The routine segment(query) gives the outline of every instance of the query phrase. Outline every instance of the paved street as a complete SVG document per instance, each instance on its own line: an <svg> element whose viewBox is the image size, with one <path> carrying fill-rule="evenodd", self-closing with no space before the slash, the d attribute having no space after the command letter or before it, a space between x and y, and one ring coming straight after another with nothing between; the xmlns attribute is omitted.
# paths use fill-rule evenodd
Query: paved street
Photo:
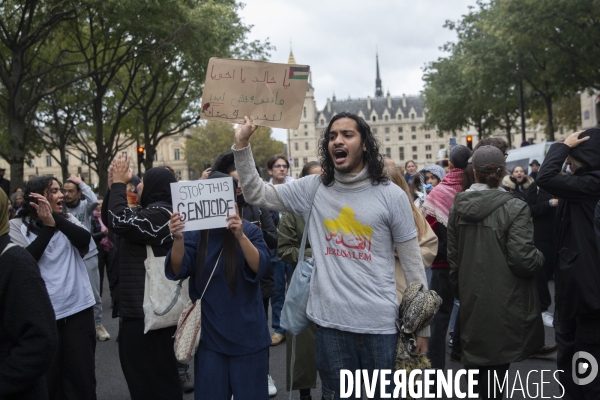
<svg viewBox="0 0 600 400"><path fill-rule="evenodd" d="M130 399L125 380L120 367L116 339L118 328L118 320L110 318L111 311L110 306L110 298L106 290L103 297L104 305L104 325L111 335L111 340L104 342L97 342L96 352L97 366L96 372L98 400L126 400ZM275 347L271 347L270 364L270 371L278 389L277 396L272 398L278 400L288 399L289 394L285 390L285 344ZM509 387L512 388L517 372L519 372L523 387L527 384L527 374L533 370L556 370L556 357L552 356L544 359L527 360L516 364L512 364L509 373ZM515 389L512 399L519 399L542 398L540 391L540 372L530 374L529 381L529 396ZM553 378L551 373L544 373L545 382L543 395L548 398L554 397L558 398L561 393L560 387ZM554 333L553 329L546 328L546 344L554 344ZM448 354L447 367L456 370L462 368L460 364L451 362ZM312 391L313 400L321 400L320 383L318 389ZM193 393L184 396L184 400L193 400ZM294 391L293 399L299 399L298 391ZM193 367L189 370L193 377ZM107 281L103 287L108 288ZM516 388L520 387L517 380Z"/></svg>

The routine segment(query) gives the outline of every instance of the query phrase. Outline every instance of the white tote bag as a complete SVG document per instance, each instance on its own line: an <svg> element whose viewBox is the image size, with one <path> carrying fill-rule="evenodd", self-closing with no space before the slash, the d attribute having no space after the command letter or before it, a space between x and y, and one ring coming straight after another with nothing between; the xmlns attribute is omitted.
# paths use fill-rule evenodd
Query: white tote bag
<svg viewBox="0 0 600 400"><path fill-rule="evenodd" d="M165 257L155 257L152 247L146 244L147 257L144 263L146 271L144 297L143 303L144 319L144 334L149 331L177 325L180 316L189 299L189 279L174 281L167 279L165 275Z"/></svg>

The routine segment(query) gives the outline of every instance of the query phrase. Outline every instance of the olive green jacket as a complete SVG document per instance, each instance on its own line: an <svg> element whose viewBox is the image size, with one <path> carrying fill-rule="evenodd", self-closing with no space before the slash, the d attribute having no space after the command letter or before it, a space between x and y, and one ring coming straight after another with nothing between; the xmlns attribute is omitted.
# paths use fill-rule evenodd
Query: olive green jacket
<svg viewBox="0 0 600 400"><path fill-rule="evenodd" d="M544 334L539 301L533 278L535 271L543 265L544 257L533 245L533 228L528 205L503 190L480 190L488 186L478 184L473 186L479 189L458 194L450 213L448 227L448 259L450 266L450 282L455 296L460 300L462 361L464 365L493 366L524 360L544 346Z"/></svg>

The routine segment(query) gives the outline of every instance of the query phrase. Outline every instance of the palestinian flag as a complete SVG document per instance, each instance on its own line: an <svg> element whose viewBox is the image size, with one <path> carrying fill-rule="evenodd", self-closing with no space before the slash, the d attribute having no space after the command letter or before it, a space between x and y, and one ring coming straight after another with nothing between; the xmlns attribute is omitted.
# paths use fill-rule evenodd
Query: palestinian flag
<svg viewBox="0 0 600 400"><path fill-rule="evenodd" d="M308 79L309 71L309 67L290 67L289 75L289 79L295 79L306 80Z"/></svg>

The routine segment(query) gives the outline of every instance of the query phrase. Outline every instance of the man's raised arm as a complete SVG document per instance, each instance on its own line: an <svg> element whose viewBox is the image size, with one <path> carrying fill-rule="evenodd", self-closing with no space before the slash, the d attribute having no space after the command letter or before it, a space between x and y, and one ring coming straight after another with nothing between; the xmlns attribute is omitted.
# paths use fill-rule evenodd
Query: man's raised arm
<svg viewBox="0 0 600 400"><path fill-rule="evenodd" d="M232 148L234 155L236 168L246 202L255 206L262 207L270 210L283 211L287 211L276 186L271 185L264 182L259 175L256 169L249 141L249 139L257 128L252 122L250 118L246 116L244 124L239 124L235 133L235 143Z"/></svg>

